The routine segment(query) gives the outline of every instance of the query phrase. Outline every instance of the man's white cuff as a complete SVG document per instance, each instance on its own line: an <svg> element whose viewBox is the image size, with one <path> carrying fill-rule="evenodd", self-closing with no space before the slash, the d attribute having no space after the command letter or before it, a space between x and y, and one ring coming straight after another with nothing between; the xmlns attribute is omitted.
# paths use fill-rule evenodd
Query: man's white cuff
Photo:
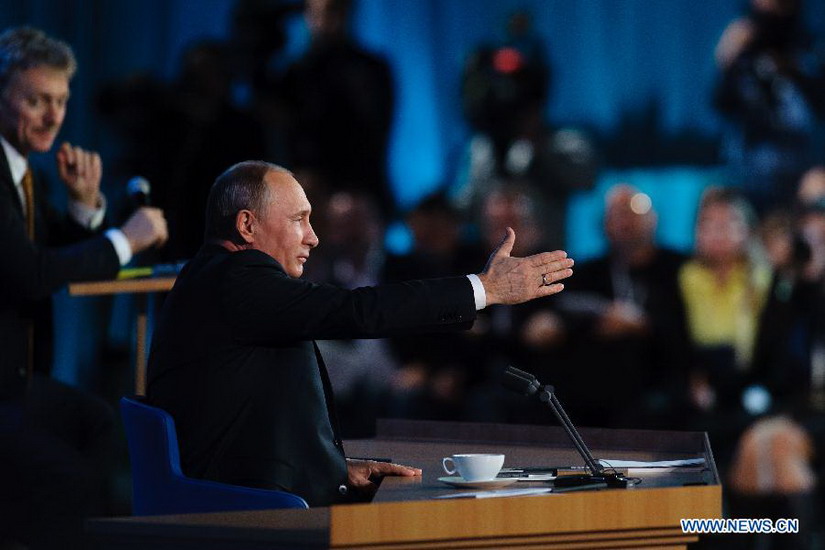
<svg viewBox="0 0 825 550"><path fill-rule="evenodd" d="M128 240L120 229L113 228L106 231L104 235L110 240L114 247L121 266L127 265L132 258L132 250Z"/></svg>
<svg viewBox="0 0 825 550"><path fill-rule="evenodd" d="M101 226L103 222L107 205L105 197L101 193L100 198L100 208L92 208L80 202L72 200L68 200L68 213L78 224L87 229L94 230Z"/></svg>
<svg viewBox="0 0 825 550"><path fill-rule="evenodd" d="M467 277L471 283L473 290L475 305L476 310L480 310L485 308L487 304L486 293L482 283L476 274L468 274Z"/></svg>

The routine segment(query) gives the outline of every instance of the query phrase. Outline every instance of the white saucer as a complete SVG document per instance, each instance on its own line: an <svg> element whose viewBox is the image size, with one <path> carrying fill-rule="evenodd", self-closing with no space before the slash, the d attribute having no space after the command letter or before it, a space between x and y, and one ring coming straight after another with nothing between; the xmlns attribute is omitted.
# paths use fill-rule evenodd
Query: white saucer
<svg viewBox="0 0 825 550"><path fill-rule="evenodd" d="M498 478L490 480L478 481L468 481L459 476L451 476L447 477L440 477L438 480L449 485L460 488L493 489L505 487L516 482L518 478Z"/></svg>

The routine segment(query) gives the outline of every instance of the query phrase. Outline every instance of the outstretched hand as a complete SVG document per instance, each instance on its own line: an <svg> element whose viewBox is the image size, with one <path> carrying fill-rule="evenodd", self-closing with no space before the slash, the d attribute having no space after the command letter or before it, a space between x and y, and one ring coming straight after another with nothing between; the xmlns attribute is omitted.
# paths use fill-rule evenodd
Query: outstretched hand
<svg viewBox="0 0 825 550"><path fill-rule="evenodd" d="M487 305L498 304L517 304L541 297L555 294L564 289L563 284L556 282L572 275L573 260L563 251L545 252L522 258L510 256L515 242L515 232L508 226L504 240L491 255L483 273L478 275L486 291Z"/></svg>
<svg viewBox="0 0 825 550"><path fill-rule="evenodd" d="M372 460L347 459L348 477L348 485L360 493L368 495L374 494L378 487L374 481L386 476L394 476L413 477L422 475L421 469L385 462L380 462Z"/></svg>

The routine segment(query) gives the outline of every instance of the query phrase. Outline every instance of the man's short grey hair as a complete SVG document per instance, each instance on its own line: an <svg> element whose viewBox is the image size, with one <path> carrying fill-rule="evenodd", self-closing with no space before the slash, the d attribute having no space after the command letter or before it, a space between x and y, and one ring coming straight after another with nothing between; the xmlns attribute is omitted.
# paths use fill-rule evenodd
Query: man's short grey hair
<svg viewBox="0 0 825 550"><path fill-rule="evenodd" d="M44 66L65 72L68 78L72 77L76 71L77 65L73 51L67 43L50 37L41 30L30 27L18 27L7 30L0 35L0 93L4 93L14 74L32 68Z"/></svg>
<svg viewBox="0 0 825 550"><path fill-rule="evenodd" d="M271 171L292 174L283 167L263 161L244 161L231 167L217 178L211 188L207 202L205 236L205 240L228 240L237 244L244 243L237 231L235 224L237 213L244 209L252 211L255 215L261 217L267 196L267 187L264 182L264 177Z"/></svg>

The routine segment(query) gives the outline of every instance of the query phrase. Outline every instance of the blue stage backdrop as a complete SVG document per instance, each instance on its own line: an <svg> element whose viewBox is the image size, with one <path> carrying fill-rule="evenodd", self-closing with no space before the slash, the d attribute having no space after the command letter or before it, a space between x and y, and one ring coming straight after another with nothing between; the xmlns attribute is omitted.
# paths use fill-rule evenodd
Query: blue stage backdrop
<svg viewBox="0 0 825 550"><path fill-rule="evenodd" d="M670 244L689 249L691 219L699 189L722 176L713 168L716 141L723 126L709 104L715 73L712 50L726 25L745 10L746 0L356 0L355 33L366 46L387 58L394 69L398 101L391 150L390 174L398 202L405 208L452 178L469 130L462 116L459 95L460 71L468 55L480 44L502 40L504 19L516 9L527 9L534 17L534 28L554 73L547 120L587 130L605 149L620 141L632 155L612 158L621 165L619 171L604 171L595 192L575 198L571 206L571 251L587 257L599 252L598 225L604 187L616 179L635 181L652 194L659 209L677 212L660 229L660 236ZM124 182L105 177L106 159L118 153L118 142L96 115L92 99L102 84L142 71L169 80L176 72L184 46L199 38L228 38L235 0L1 0L0 27L27 24L37 26L73 44L81 66L72 86L72 100L62 138L101 151L104 159L104 186L115 199ZM307 32L298 16L288 22L289 42L282 58L272 60L275 66L284 66L307 46ZM58 343L60 375L71 381L80 381L71 342ZM682 150L665 159L683 168L667 168L662 158L644 158L650 142L682 144ZM825 1L808 0L805 7L809 28L821 33L825 25ZM94 353L80 348L83 363L94 363ZM128 325L116 337L128 342ZM647 170L632 170L637 165L648 165Z"/></svg>
<svg viewBox="0 0 825 550"><path fill-rule="evenodd" d="M468 54L478 45L502 39L504 18L518 8L533 13L535 32L542 40L555 77L547 117L557 124L580 126L607 140L628 127L646 125L665 139L691 138L713 140L719 133L720 121L708 104L714 76L713 48L727 23L743 12L746 0L358 0L354 30L364 44L388 58L394 68L399 99L391 153L391 176L399 202L406 207L453 175L454 163L467 136L459 102L459 73ZM140 2L117 0L3 0L0 4L0 27L31 23L70 41L77 51L81 68L73 84L73 100L63 137L106 152L115 147L94 113L92 98L100 84L144 70L165 79L175 74L183 48L195 39L228 37L234 0L144 0ZM290 44L280 64L295 56L306 43L306 32L297 16L289 24ZM825 2L809 0L805 7L811 29L825 28Z"/></svg>

